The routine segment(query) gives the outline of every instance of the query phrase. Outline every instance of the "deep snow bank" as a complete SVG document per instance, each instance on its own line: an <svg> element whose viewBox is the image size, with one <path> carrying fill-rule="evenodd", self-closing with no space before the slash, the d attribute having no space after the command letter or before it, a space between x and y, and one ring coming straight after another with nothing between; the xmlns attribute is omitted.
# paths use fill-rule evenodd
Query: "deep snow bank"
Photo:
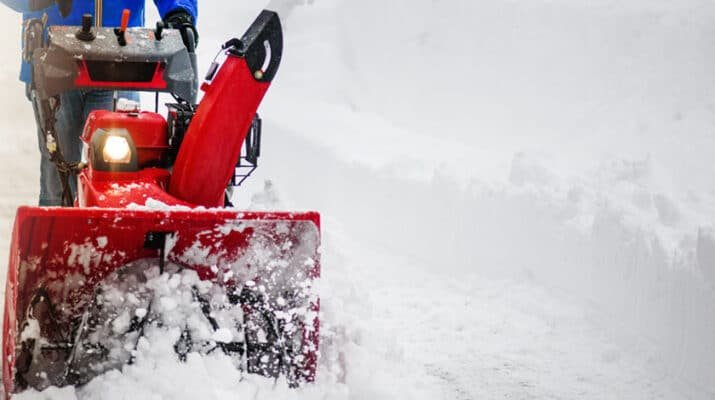
<svg viewBox="0 0 715 400"><path fill-rule="evenodd" d="M267 137L269 149L291 149L267 153L264 173L274 178L298 206L319 209L337 217L354 234L382 251L410 256L415 268L439 269L456 275L469 271L530 279L581 300L593 313L594 321L625 347L653 361L661 370L712 393L715 389L708 375L715 365L715 349L708 340L715 332L713 232L715 204L712 127L715 123L711 19L715 9L708 2L553 2L421 1L399 2L315 2L311 6L294 8L287 25L290 33L281 85L266 103L265 114L282 116L268 123L296 136Z"/></svg>
<svg viewBox="0 0 715 400"><path fill-rule="evenodd" d="M674 230L660 222L662 211L657 211L668 199L632 183L608 183L621 190L597 191L577 185L561 192L529 183L493 187L475 182L465 189L453 178L438 175L429 180L405 180L388 167L374 171L367 165L347 164L335 159L306 160L301 154L326 154L326 148L307 146L300 140L282 134L280 142L297 151L281 158L280 163L295 166L276 181L296 204L310 204L329 215L341 215L340 220L361 241L383 252L409 257L411 268L439 271L446 275L458 275L473 272L488 276L513 278L535 282L579 300L588 310L594 322L625 348L651 360L655 368L712 391L708 373L714 365L715 354L708 340L714 329L712 236L707 226L689 225L690 229ZM302 191L301 178L308 175L322 187L341 189L324 193L319 200ZM519 167L515 164L512 178L519 182L518 174ZM318 173L324 162L332 168Z"/></svg>

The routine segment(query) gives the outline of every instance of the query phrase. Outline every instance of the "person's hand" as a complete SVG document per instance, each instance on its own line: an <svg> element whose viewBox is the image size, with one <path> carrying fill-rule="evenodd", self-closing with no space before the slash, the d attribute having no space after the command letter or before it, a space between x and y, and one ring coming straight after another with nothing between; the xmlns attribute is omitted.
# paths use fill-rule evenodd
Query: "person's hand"
<svg viewBox="0 0 715 400"><path fill-rule="evenodd" d="M179 8L167 14L164 19L164 23L167 28L180 30L183 41L187 48L191 51L195 49L199 41L199 36L195 24L194 19L188 12L183 9ZM193 41L188 37L190 36L189 32L193 33Z"/></svg>
<svg viewBox="0 0 715 400"><path fill-rule="evenodd" d="M45 9L53 5L53 4L57 4L58 8L60 12L63 17L67 17L70 13L72 9L73 4L73 0L29 0L29 8L33 11L37 11Z"/></svg>

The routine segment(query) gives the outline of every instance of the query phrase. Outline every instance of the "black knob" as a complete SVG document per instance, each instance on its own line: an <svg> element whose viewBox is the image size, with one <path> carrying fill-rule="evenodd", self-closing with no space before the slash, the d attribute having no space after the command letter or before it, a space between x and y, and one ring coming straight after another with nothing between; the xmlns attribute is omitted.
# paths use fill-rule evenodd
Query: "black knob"
<svg viewBox="0 0 715 400"><path fill-rule="evenodd" d="M82 31L85 32L90 32L92 27L93 21L92 15L90 14L83 14L82 19Z"/></svg>
<svg viewBox="0 0 715 400"><path fill-rule="evenodd" d="M156 24L155 36L158 41L162 41L163 31L165 27L163 22L162 21L158 21Z"/></svg>
<svg viewBox="0 0 715 400"><path fill-rule="evenodd" d="M95 34L92 32L93 18L91 14L84 14L82 17L82 26L80 30L76 33L76 37L80 40L85 41L93 41L95 38Z"/></svg>

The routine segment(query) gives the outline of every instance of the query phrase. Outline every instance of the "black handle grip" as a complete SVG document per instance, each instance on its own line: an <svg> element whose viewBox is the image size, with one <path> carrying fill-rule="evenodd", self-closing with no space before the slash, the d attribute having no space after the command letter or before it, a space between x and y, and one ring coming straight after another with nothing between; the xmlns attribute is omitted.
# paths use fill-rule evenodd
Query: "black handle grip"
<svg viewBox="0 0 715 400"><path fill-rule="evenodd" d="M155 36L158 41L161 41L163 38L163 31L165 28L165 24L161 21L156 22Z"/></svg>
<svg viewBox="0 0 715 400"><path fill-rule="evenodd" d="M193 30L191 29L186 29L185 32L182 32L182 36L185 40L185 45L189 53L195 53L196 49L196 38Z"/></svg>

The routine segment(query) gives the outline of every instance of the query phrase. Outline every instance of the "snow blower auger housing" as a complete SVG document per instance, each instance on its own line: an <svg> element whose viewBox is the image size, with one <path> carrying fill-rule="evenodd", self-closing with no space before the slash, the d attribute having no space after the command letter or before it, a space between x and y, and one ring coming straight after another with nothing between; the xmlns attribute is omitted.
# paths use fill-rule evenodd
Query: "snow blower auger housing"
<svg viewBox="0 0 715 400"><path fill-rule="evenodd" d="M78 184L72 207L22 207L17 211L11 246L5 301L3 341L3 383L7 396L30 388L40 390L52 386L82 385L103 372L137 362L137 350L150 329L165 329L167 336L175 335L174 351L180 361L192 353L225 352L243 372L285 378L292 387L315 380L318 346L318 300L313 283L319 276L320 216L314 212L243 212L225 208L225 189L235 174L237 161L248 159L255 166L260 125L256 111L279 67L282 51L282 33L278 14L264 10L242 38L228 41L207 75L202 102L194 106L196 77L192 46L184 44L178 31L166 29L93 29L89 15L82 27L51 26L48 41L34 50L34 96L42 112L42 123L51 147L54 131L54 115L61 92L78 88L170 92L179 102L169 106L169 118L129 107L120 111L95 111L89 115L83 134L85 162L75 165Z"/></svg>

